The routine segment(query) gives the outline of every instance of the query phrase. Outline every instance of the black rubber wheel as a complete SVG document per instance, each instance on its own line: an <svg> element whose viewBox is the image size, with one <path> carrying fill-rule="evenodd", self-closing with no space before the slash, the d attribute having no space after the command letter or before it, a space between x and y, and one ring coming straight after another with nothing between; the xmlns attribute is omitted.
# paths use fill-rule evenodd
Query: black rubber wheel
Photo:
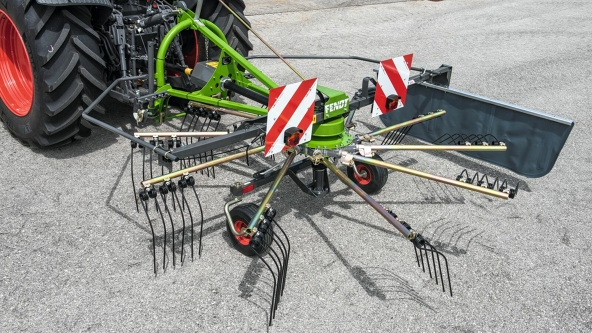
<svg viewBox="0 0 592 333"><path fill-rule="evenodd" d="M259 206L251 203L246 204L242 204L234 207L230 212L236 230L240 231L244 226L245 228L255 215ZM251 237L238 236L234 236L230 230L230 226L226 222L227 231L233 245L236 250L247 256L254 256L257 254L249 244ZM273 224L272 227L267 233L264 238L265 242L269 247L273 240ZM263 246L254 249L261 255L267 254L267 249Z"/></svg>
<svg viewBox="0 0 592 333"><path fill-rule="evenodd" d="M372 165L357 162L356 167L358 171L363 177L358 176L354 171L352 167L347 167L347 173L348 177L352 180L364 191L369 194L374 194L379 192L383 188L386 183L388 179L388 170L384 168L379 167ZM375 160L383 161L379 155L375 153L372 158L377 159Z"/></svg>
<svg viewBox="0 0 592 333"><path fill-rule="evenodd" d="M4 85L0 90L0 117L10 132L24 143L41 147L65 144L77 138L90 136L90 124L81 121L82 112L106 87L103 81L105 63L101 57L99 46L99 37L91 26L91 10L84 6L55 7L38 5L35 1L21 0L6 1L2 0L0 4L0 43L2 47L0 53L0 76ZM19 94L21 100L27 102L15 103L15 99L10 96L13 91ZM103 107L97 106L95 110L104 113ZM12 81L14 85L7 84Z"/></svg>
<svg viewBox="0 0 592 333"><path fill-rule="evenodd" d="M205 1L201 16L212 22L222 30L229 44L241 55L246 56L253 49L253 45L249 40L247 27L243 24L221 4L217 1ZM200 37L200 46L199 61L210 60L217 60L220 55L220 48L208 41L205 41L203 37ZM245 4L243 0L225 0L224 2L234 11L250 26L250 21L244 16ZM207 50L203 53L201 50Z"/></svg>

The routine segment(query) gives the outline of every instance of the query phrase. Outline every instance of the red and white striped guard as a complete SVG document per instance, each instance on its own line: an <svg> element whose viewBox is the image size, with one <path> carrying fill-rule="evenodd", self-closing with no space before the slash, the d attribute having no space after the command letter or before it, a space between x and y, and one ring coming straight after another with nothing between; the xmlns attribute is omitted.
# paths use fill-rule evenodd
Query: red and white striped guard
<svg viewBox="0 0 592 333"><path fill-rule="evenodd" d="M288 128L296 127L304 131L298 144L307 142L311 140L314 111L314 107L317 85L317 79L316 78L276 88L270 90L269 99L269 106L267 120L267 127L265 147L265 157L269 156L287 149L284 143L284 133Z"/></svg>
<svg viewBox="0 0 592 333"><path fill-rule="evenodd" d="M372 117L375 117L403 107L405 103L407 92L407 87L409 82L410 72L413 54L409 54L407 55L382 61L381 62L379 68L377 83L374 102L372 110ZM388 111L387 104L387 96L395 95L399 97L398 104L394 109Z"/></svg>

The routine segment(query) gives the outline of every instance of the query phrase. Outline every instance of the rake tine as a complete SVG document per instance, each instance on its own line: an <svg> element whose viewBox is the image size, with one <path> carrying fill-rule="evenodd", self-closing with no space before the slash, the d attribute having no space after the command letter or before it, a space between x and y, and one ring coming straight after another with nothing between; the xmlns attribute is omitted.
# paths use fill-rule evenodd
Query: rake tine
<svg viewBox="0 0 592 333"><path fill-rule="evenodd" d="M163 245L163 270L166 270L166 240L167 236L166 229L166 224L162 210L161 210L156 197L154 197L155 205L157 211L160 215L163 225L164 232Z"/></svg>
<svg viewBox="0 0 592 333"><path fill-rule="evenodd" d="M133 157L134 153L134 149L137 148L137 143L133 142L131 142L131 149L130 160L131 178L136 208L138 213L139 213L139 209L138 198L136 194L136 189L134 177L134 171L133 167L134 163Z"/></svg>
<svg viewBox="0 0 592 333"><path fill-rule="evenodd" d="M160 195L161 193L161 198L164 203L165 212L168 214L172 230L172 239L173 267L175 268L176 264L175 253L175 231L172 216L169 209L168 210L167 199L168 188L164 185L159 188Z"/></svg>
<svg viewBox="0 0 592 333"><path fill-rule="evenodd" d="M430 243L426 242L426 244L430 247L432 251L432 256L436 251L436 256L438 263L438 268L440 272L440 280L442 284L443 293L445 290L444 284L442 271L440 259L438 253L438 252ZM437 276L436 278L436 285L437 283Z"/></svg>
<svg viewBox="0 0 592 333"><path fill-rule="evenodd" d="M140 192L141 203L144 210L149 223L152 235L153 261L154 274L157 276L156 260L155 243L155 235L153 227L152 222L149 215L148 210L147 200L149 199L147 194L146 191L141 191L143 192Z"/></svg>
<svg viewBox="0 0 592 333"><path fill-rule="evenodd" d="M278 227L284 236L286 240L287 244L287 251L284 270L287 273L288 266L290 254L291 247L288 236L287 235L281 227L276 221L272 219L272 222L276 225L274 226ZM284 280L282 283L282 295L283 297L283 292L285 285L286 277L286 273L284 276ZM281 242L283 247L284 246L283 241L282 243L280 239L280 244Z"/></svg>
<svg viewBox="0 0 592 333"><path fill-rule="evenodd" d="M185 219L183 219L182 237L181 242L182 242L181 259L181 263L185 262L184 261L184 248L185 228ZM184 188L179 184L181 194L181 198L183 205L183 209L181 210L182 214L184 213L185 205L186 200L184 194ZM189 208L188 206L187 204L187 208Z"/></svg>
<svg viewBox="0 0 592 333"><path fill-rule="evenodd" d="M419 260L419 256L418 254L417 247L414 246L415 253L418 266L419 267L421 267Z"/></svg>
<svg viewBox="0 0 592 333"><path fill-rule="evenodd" d="M282 277L282 266L280 260L280 259L277 253L271 246L272 245L265 244L268 242L263 242L264 247L269 251L268 253L270 258L271 258L275 265L277 270L278 274L277 278L278 282L277 288L274 289L275 297L275 301L274 308L273 317L275 320L275 313L280 300L279 285L281 283ZM277 257L277 262L276 260Z"/></svg>
<svg viewBox="0 0 592 333"><path fill-rule="evenodd" d="M434 269L434 278L435 276L436 285L438 285L438 279L436 266L434 252L432 251L431 253L432 255L432 262ZM426 245L429 245L431 249L433 250L433 248L426 240Z"/></svg>
<svg viewBox="0 0 592 333"><path fill-rule="evenodd" d="M180 190L183 209L187 208L187 212L190 218L192 229L193 234L193 229L194 221L190 207L188 202L184 193L184 189L188 186L193 186L195 183L194 178L189 176L185 175L178 182ZM182 241L184 245L185 229L185 223L183 226ZM182 252L182 258L184 251L184 246ZM193 241L192 243L192 252L193 250Z"/></svg>
<svg viewBox="0 0 592 333"><path fill-rule="evenodd" d="M283 260L281 265L282 269L281 280L279 281L278 292L281 296L283 296L283 292L286 278L285 279L286 273L286 257L287 259L286 249L283 243L283 242L276 233L272 229L271 233L273 238L275 242L279 242L280 245L278 246L282 255Z"/></svg>
<svg viewBox="0 0 592 333"><path fill-rule="evenodd" d="M275 296L276 292L275 291L277 286L276 277L271 267L267 262L256 249L255 245L251 245L251 247L257 256L267 267L272 275L273 279L273 288L269 317L269 321L268 325L272 327L272 321L274 313Z"/></svg>
<svg viewBox="0 0 592 333"><path fill-rule="evenodd" d="M142 147L143 156L142 157L142 179L146 179L145 167L146 155L146 148L144 147Z"/></svg>
<svg viewBox="0 0 592 333"><path fill-rule="evenodd" d="M193 191L196 197L200 211L201 222L200 223L200 232L199 241L198 256L201 257L202 247L202 241L203 229L204 219L202 206L198 195L196 190L194 186L192 186ZM192 237L191 240L192 244L191 248L192 258L193 260L193 234L194 236L193 227L193 223L192 226L192 234L191 232Z"/></svg>
<svg viewBox="0 0 592 333"><path fill-rule="evenodd" d="M429 254L428 256L427 250L424 244L423 248L426 256L426 265L427 265L430 278L432 278L431 268L429 258ZM420 250L421 252L421 249Z"/></svg>
<svg viewBox="0 0 592 333"><path fill-rule="evenodd" d="M153 152L151 149L149 154L150 158L150 178L154 178L153 175ZM151 144L154 145L156 145L155 144L154 140L151 140Z"/></svg>
<svg viewBox="0 0 592 333"><path fill-rule="evenodd" d="M176 193L176 188L175 186L175 191L172 191L173 193L174 198L177 202L178 207L179 205L183 226L182 232L184 235L185 223L185 218L183 209L181 208L181 204L179 201L179 199ZM182 257L183 255L183 251L184 245L183 238L182 240ZM183 256L181 259L181 263L183 263ZM173 185L175 184L171 182L172 186Z"/></svg>
<svg viewBox="0 0 592 333"><path fill-rule="evenodd" d="M427 242L426 242L431 248L429 251L435 252L438 258L438 262L440 263L439 258L442 257L444 261L447 272L447 276L449 287L450 294L452 297L452 290L450 277L448 264L446 256L442 253L436 249L430 244ZM444 284L442 281L443 291L445 291ZM443 282L443 277L441 274L441 279Z"/></svg>
<svg viewBox="0 0 592 333"><path fill-rule="evenodd" d="M425 268L423 258L422 250L423 249L419 248L419 253L421 260L421 267L423 272L425 272Z"/></svg>

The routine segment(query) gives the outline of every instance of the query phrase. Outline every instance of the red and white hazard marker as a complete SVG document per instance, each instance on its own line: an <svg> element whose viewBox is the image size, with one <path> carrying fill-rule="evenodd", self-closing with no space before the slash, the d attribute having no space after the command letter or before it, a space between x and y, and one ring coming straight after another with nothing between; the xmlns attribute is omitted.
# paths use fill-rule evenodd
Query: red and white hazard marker
<svg viewBox="0 0 592 333"><path fill-rule="evenodd" d="M299 137L298 145L311 140L317 84L317 79L315 78L277 88L270 90L269 99L269 107L268 111L265 150L265 156L269 156L282 151L288 148L285 143L285 134L286 130L296 128L304 132L298 133Z"/></svg>
<svg viewBox="0 0 592 333"><path fill-rule="evenodd" d="M388 113L404 106L407 93L407 88L409 83L410 71L413 54L407 55L382 61L380 64L372 113L373 117Z"/></svg>

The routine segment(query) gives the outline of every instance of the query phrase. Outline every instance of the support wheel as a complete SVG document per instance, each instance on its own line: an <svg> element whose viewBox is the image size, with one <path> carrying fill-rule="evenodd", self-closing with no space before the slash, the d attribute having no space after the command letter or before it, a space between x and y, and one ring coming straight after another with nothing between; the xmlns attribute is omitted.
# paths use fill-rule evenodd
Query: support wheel
<svg viewBox="0 0 592 333"><path fill-rule="evenodd" d="M229 212L233 220L233 224L236 231L242 230L242 228L246 228L248 224L256 214L258 206L251 203L236 206ZM257 254L249 244L252 236L235 236L230 229L230 226L226 222L227 231L234 248L241 253L247 256L254 256ZM267 251L267 248L271 245L273 238L273 226L267 233L264 238L267 247L263 246L255 249L260 255L264 255Z"/></svg>
<svg viewBox="0 0 592 333"><path fill-rule="evenodd" d="M347 175L357 185L368 194L374 194L379 192L387 182L388 178L388 173L387 169L363 163L356 162L356 167L358 171L357 175L351 166L347 168ZM384 161L376 152L372 158L380 161Z"/></svg>

